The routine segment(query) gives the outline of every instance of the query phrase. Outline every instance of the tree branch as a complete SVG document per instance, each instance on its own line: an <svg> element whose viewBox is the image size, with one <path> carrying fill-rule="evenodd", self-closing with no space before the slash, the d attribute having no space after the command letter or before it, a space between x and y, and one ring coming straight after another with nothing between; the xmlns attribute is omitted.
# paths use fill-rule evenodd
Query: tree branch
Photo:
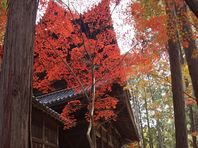
<svg viewBox="0 0 198 148"><path fill-rule="evenodd" d="M198 0L185 0L186 4L189 6L190 10L194 13L197 18L198 18Z"/></svg>

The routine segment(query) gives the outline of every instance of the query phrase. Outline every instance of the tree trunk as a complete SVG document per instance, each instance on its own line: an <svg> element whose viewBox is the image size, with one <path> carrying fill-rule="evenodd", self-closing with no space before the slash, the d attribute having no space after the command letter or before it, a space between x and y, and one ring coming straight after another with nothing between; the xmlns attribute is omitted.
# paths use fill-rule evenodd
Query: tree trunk
<svg viewBox="0 0 198 148"><path fill-rule="evenodd" d="M191 77L194 94L196 98L197 104L198 104L198 66L198 57L193 57L193 52L196 48L195 40L193 38L193 34L189 20L189 19L187 16L187 9L185 3L180 2L179 5L178 4L176 8L177 14L177 18L178 16L180 26L181 26L179 31L182 38L182 42L188 44L185 46L183 46L187 63L189 69L190 77ZM194 118L193 111L192 107L189 107L190 113L191 131L192 132L196 131L195 130L194 123ZM197 148L196 136L192 136L193 144L193 148Z"/></svg>
<svg viewBox="0 0 198 148"><path fill-rule="evenodd" d="M148 107L147 102L146 98L147 100L146 96L144 100L145 102L145 107L146 113L146 117L148 129L149 143L150 148L153 148L153 140L151 132L150 128L151 130L150 125L149 118ZM145 92L146 94L146 91Z"/></svg>
<svg viewBox="0 0 198 148"><path fill-rule="evenodd" d="M198 105L198 57L193 57L193 51L196 50L196 46L195 41L193 38L193 35L190 23L189 24L189 19L187 16L187 9L184 2L183 4L182 1L178 7L177 5L177 15L179 19L179 24L180 22L181 27L179 27L180 29L180 33L182 38L182 42L186 44L183 47L185 54L187 62L189 69L190 76L192 81L193 88L195 97ZM197 8L198 10L198 7Z"/></svg>
<svg viewBox="0 0 198 148"><path fill-rule="evenodd" d="M186 4L189 6L190 10L194 13L197 18L198 18L198 0L185 0Z"/></svg>
<svg viewBox="0 0 198 148"><path fill-rule="evenodd" d="M167 21L168 45L168 51L169 55L170 65L172 84L173 101L174 113L175 124L176 136L176 148L188 148L187 135L187 131L185 117L185 108L183 90L183 86L181 69L180 64L179 42L176 28L177 28L175 19L176 21L174 2L172 1L165 1L166 3L166 12L168 17Z"/></svg>
<svg viewBox="0 0 198 148"><path fill-rule="evenodd" d="M142 144L143 148L146 148L146 145L144 137L143 125L142 121L142 117L141 108L139 103L137 100L138 109L139 115L139 119L140 123L138 124L140 124L141 136L142 140Z"/></svg>
<svg viewBox="0 0 198 148"><path fill-rule="evenodd" d="M156 124L157 130L157 136L158 144L158 148L163 148L163 140L161 130L161 124L158 118L157 121L157 126ZM148 89L150 93L151 97L151 99L154 103L155 100L154 99L155 92L153 91L152 90L152 84L149 83ZM149 82L152 82L152 79L149 78L149 75L147 75L147 80L148 78Z"/></svg>
<svg viewBox="0 0 198 148"><path fill-rule="evenodd" d="M2 70L1 74L0 99L1 108L0 109L1 114L0 118L2 125L2 129L0 135L0 148L27 148L31 147L30 136L30 122L32 94L32 75L33 53L33 45L36 15L37 5L37 0L9 0L8 9L8 19L5 37L4 46L4 54Z"/></svg>
<svg viewBox="0 0 198 148"><path fill-rule="evenodd" d="M158 148L164 148L163 144L163 140L161 128L161 121L160 123L159 119L157 119L157 127L158 137L157 135L158 143Z"/></svg>
<svg viewBox="0 0 198 148"><path fill-rule="evenodd" d="M190 116L191 128L191 132L195 132L195 127L194 123L195 125L194 116L193 109L190 105L189 109L190 111ZM192 136L193 144L193 148L198 148L197 144L196 140L197 142L196 136Z"/></svg>
<svg viewBox="0 0 198 148"><path fill-rule="evenodd" d="M96 90L95 81L96 83L95 78L96 80L95 75L95 67L92 61L92 99L90 104L89 111L90 118L89 125L87 131L87 137L89 144L90 148L96 148L96 142L95 133L94 120L95 104L96 94Z"/></svg>
<svg viewBox="0 0 198 148"><path fill-rule="evenodd" d="M139 148L145 148L146 146L145 140L144 137L143 125L142 120L141 106L139 101L138 98L139 92L136 90L131 89L131 93L132 101L134 105L133 106L134 108L137 112L137 123L139 126L140 133L141 139L139 143ZM137 89L139 88L134 88Z"/></svg>

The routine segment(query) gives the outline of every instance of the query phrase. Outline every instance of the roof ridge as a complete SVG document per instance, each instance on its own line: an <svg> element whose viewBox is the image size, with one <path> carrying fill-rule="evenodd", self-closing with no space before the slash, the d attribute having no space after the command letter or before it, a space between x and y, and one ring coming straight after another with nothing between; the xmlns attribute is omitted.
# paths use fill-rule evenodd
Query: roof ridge
<svg viewBox="0 0 198 148"><path fill-rule="evenodd" d="M56 94L61 92L68 91L68 92L74 90L72 89L67 89L69 90L65 89L60 90L56 91L55 91L44 94L39 96L35 97L37 99L45 97Z"/></svg>

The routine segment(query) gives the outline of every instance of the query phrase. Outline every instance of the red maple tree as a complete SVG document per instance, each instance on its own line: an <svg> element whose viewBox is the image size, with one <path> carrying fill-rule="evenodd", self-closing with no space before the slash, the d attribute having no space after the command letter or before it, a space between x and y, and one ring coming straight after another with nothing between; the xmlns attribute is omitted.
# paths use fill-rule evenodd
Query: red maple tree
<svg viewBox="0 0 198 148"><path fill-rule="evenodd" d="M36 27L35 50L35 59L34 66L33 85L34 89L44 92L52 91L58 89L73 89L77 92L82 90L82 86L86 90L90 90L93 84L92 77L93 73L92 70L94 66L94 75L96 79L96 103L95 120L114 118L116 115L112 112L117 103L117 99L109 95L113 83L118 83L123 85L127 76L126 71L133 71L127 63L123 63L123 55L120 54L120 50L117 44L115 32L114 32L110 13L109 4L110 1L103 0L98 6L82 15L71 12L68 8L64 8L57 3L51 1L48 3L48 7L43 17ZM61 116L67 118L68 114L71 113L67 108L71 109L71 103L68 103ZM70 127L70 125L73 120L66 120L65 127ZM81 84L78 84L80 80Z"/></svg>
<svg viewBox="0 0 198 148"><path fill-rule="evenodd" d="M90 90L93 85L92 77L93 73L92 70L94 66L94 75L96 79L96 86L95 120L104 119L115 118L116 116L113 112L116 106L118 100L115 98L109 95L113 83L118 83L122 86L125 82L128 75L135 72L133 65L150 65L148 66L143 66L140 71L146 71L151 67L150 60L144 55L139 53L139 51L134 49L134 51L126 54L128 55L120 55L120 50L117 44L115 32L113 30L113 26L111 18L109 6L110 1L103 0L98 6L81 15L73 12L64 6L52 1L49 1L45 14L37 25L36 30L34 60L35 58L34 65L33 84L34 92L40 92L45 93L59 89L74 89L76 92L84 90ZM68 108L72 108L66 106L61 116L69 119L68 112L70 115L71 111L66 111ZM70 125L71 121L67 120ZM70 102L69 106L74 102ZM92 97L92 94L87 97ZM66 123L66 128L68 124ZM148 54L149 50L147 50Z"/></svg>

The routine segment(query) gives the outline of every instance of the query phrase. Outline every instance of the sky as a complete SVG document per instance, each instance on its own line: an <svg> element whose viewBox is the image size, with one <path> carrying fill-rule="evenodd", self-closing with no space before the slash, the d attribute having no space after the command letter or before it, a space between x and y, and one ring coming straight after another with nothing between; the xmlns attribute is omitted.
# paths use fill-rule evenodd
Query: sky
<svg viewBox="0 0 198 148"><path fill-rule="evenodd" d="M132 48L133 44L134 34L134 30L132 22L128 22L128 18L131 17L131 13L130 8L131 0L121 0L120 4L119 4L113 12L111 17L112 17L114 28L116 35L119 47L121 51L121 53L124 53L128 51ZM110 5L111 9L114 8L114 5ZM126 10L128 10L128 12L126 15Z"/></svg>
<svg viewBox="0 0 198 148"><path fill-rule="evenodd" d="M115 8L115 4L111 3L110 7L112 14L111 16L113 21L114 30L115 30L118 43L119 47L121 51L121 54L123 54L130 50L133 44L134 34L134 30L133 26L131 22L129 23L127 18L131 17L130 11L130 7L131 0L121 0L119 4ZM101 1L102 0L62 0L63 2L69 6L71 10L76 11L83 14L85 12L93 7L98 5ZM43 17L42 16L45 12L45 10L40 11L38 12L37 21L38 23L38 20ZM126 11L126 10L129 10L127 14Z"/></svg>

